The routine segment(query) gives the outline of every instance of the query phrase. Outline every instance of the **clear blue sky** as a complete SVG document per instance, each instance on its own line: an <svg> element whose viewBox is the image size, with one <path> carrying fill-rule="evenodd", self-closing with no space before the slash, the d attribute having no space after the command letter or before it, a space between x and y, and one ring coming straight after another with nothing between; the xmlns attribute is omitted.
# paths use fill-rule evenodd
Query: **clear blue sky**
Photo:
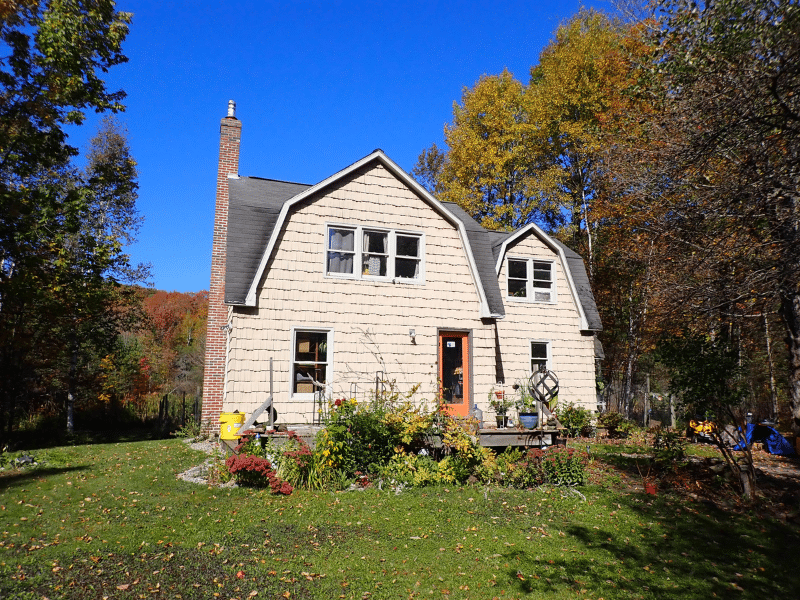
<svg viewBox="0 0 800 600"><path fill-rule="evenodd" d="M228 99L237 101L237 116L243 124L239 174L314 184L380 147L403 168L410 172L420 151L434 142L442 144L444 124L451 119L453 102L460 99L464 86L472 86L482 74L497 74L507 67L522 82L559 24L577 12L578 1L480 2L304 2L232 1L226 2L119 0L118 9L134 13L131 31L123 48L130 61L107 73L108 87L127 91L126 111L121 117L129 130L131 147L139 169L139 211L145 218L136 243L128 249L134 262L152 263L152 284L162 290L193 291L208 289L220 118L225 117ZM90 119L71 139L82 148L94 132L97 119ZM611 12L610 2L584 2L587 6Z"/></svg>

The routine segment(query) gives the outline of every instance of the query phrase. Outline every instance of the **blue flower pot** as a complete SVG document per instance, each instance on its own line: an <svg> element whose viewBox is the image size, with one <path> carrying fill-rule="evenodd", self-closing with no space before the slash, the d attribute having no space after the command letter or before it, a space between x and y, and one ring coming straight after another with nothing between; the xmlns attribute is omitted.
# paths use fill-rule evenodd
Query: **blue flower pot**
<svg viewBox="0 0 800 600"><path fill-rule="evenodd" d="M525 413L521 413L519 416L520 421L524 428L529 429L533 429L537 427L538 423L538 414Z"/></svg>

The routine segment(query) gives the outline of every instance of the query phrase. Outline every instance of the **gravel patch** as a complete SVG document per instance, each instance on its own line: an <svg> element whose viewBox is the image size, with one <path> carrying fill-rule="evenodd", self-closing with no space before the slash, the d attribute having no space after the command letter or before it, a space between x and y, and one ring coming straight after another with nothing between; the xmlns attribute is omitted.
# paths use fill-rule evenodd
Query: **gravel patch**
<svg viewBox="0 0 800 600"><path fill-rule="evenodd" d="M203 485L209 485L208 476L209 471L215 460L214 454L220 450L219 443L215 441L206 440L202 441L187 440L183 442L188 444L192 449L204 452L210 456L201 464L191 468L177 475L177 478L188 482ZM231 481L222 487L237 487L235 482Z"/></svg>

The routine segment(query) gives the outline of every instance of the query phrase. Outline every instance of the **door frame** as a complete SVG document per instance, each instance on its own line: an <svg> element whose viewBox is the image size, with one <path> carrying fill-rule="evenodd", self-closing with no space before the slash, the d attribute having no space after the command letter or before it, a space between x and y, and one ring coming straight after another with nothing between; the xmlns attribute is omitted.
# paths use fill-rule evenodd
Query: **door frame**
<svg viewBox="0 0 800 600"><path fill-rule="evenodd" d="M466 411L465 417L469 416L475 406L474 401L474 372L473 365L474 361L473 342L473 330L469 329L437 327L437 386L439 390L439 397L441 397L442 381L443 356L442 351L442 338L448 335L461 337L463 341L462 344L466 344L466 351L467 355L466 368L467 373L464 379L464 383L467 389L464 395L464 403ZM455 416L463 416L449 410L451 409L445 409ZM455 405L445 404L444 407L455 407L460 405ZM462 345L462 353L464 352Z"/></svg>

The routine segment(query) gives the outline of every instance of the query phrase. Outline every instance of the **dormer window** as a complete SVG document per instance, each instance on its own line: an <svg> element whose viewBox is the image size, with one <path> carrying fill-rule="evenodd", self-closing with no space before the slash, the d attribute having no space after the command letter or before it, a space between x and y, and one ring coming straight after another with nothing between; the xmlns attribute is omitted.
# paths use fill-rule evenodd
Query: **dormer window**
<svg viewBox="0 0 800 600"><path fill-rule="evenodd" d="M424 247L422 234L384 230L362 227L328 226L326 256L325 274L329 276L375 280L401 281L418 283L423 281L423 253Z"/></svg>
<svg viewBox="0 0 800 600"><path fill-rule="evenodd" d="M507 298L539 302L546 302L551 303L556 301L554 286L553 261L535 259L509 258L507 266Z"/></svg>

